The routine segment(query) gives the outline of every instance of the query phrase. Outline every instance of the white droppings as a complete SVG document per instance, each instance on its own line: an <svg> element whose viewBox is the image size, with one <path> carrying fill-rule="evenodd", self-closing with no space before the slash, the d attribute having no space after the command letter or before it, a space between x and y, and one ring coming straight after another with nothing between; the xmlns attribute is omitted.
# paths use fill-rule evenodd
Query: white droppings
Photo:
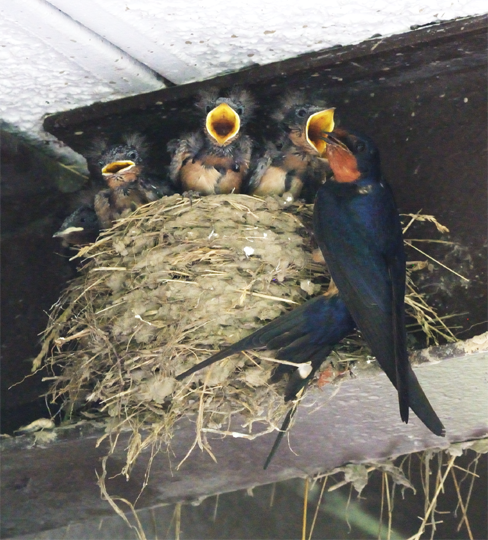
<svg viewBox="0 0 488 540"><path fill-rule="evenodd" d="M25 426L19 428L16 432L28 433L32 433L41 430L47 429L49 430L54 429L55 425L51 419L44 418L40 418Z"/></svg>
<svg viewBox="0 0 488 540"><path fill-rule="evenodd" d="M307 362L308 363L302 364L297 368L298 370L299 376L300 376L302 380L309 376L312 370L312 368L311 364Z"/></svg>
<svg viewBox="0 0 488 540"><path fill-rule="evenodd" d="M469 339L464 342L464 347L466 354L470 354L482 351L488 351L488 332L485 333L481 334Z"/></svg>
<svg viewBox="0 0 488 540"><path fill-rule="evenodd" d="M312 295L316 292L315 290L315 286L311 280L301 280L300 284L300 288L306 292L307 294Z"/></svg>
<svg viewBox="0 0 488 540"><path fill-rule="evenodd" d="M254 254L255 251L254 248L253 248L249 246L245 246L243 249L244 253L245 253L246 257L248 257Z"/></svg>

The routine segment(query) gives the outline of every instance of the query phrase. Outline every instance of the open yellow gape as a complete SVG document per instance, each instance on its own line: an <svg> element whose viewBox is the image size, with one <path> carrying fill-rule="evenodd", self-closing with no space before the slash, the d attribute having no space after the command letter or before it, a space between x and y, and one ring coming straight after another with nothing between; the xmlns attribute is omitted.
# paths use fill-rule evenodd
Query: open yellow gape
<svg viewBox="0 0 488 540"><path fill-rule="evenodd" d="M129 169L136 164L132 161L118 161L107 164L102 170L102 174L106 175L115 174Z"/></svg>
<svg viewBox="0 0 488 540"><path fill-rule="evenodd" d="M240 117L227 103L221 103L207 114L206 123L206 127L207 131L210 135L219 145L223 146L230 143L238 133L240 128Z"/></svg>
<svg viewBox="0 0 488 540"><path fill-rule="evenodd" d="M305 133L307 141L321 156L324 152L327 144L324 140L323 132L329 132L333 131L335 125L334 120L334 114L335 108L330 108L313 114L308 118Z"/></svg>

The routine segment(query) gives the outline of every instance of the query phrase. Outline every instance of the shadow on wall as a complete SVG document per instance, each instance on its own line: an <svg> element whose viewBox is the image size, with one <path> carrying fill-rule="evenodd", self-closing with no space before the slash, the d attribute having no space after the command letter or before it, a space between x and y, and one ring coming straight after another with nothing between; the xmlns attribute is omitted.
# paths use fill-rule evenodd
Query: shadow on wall
<svg viewBox="0 0 488 540"><path fill-rule="evenodd" d="M1 349L1 433L7 433L47 413L44 400L38 398L48 386L41 382L41 374L30 376L31 365L30 361L39 351L39 335L46 327L48 310L58 298L67 280L74 276L74 266L67 261L72 253L63 249L58 241L52 238L70 207L73 196L60 190L60 186L79 187L81 178L10 133L1 132L1 156L2 172L1 185L2 201L1 224L1 288L2 292L1 323L2 344ZM27 376L21 385L11 387Z"/></svg>

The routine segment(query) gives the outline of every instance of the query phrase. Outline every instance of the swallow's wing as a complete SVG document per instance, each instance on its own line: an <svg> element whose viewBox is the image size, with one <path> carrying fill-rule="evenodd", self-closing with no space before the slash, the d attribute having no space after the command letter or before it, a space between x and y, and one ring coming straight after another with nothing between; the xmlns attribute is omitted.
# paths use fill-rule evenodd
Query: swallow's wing
<svg viewBox="0 0 488 540"><path fill-rule="evenodd" d="M386 183L374 182L364 183L360 186L328 182L320 190L315 204L314 221L314 232L335 283L348 308L381 366L399 392L400 411L403 420L408 422L408 379L407 374L408 358L406 350L404 316L405 263L399 218L391 192Z"/></svg>
<svg viewBox="0 0 488 540"><path fill-rule="evenodd" d="M247 173L250 167L253 150L253 142L248 135L243 135L238 139L234 153L234 158L237 163L245 168Z"/></svg>
<svg viewBox="0 0 488 540"><path fill-rule="evenodd" d="M149 201L153 201L161 198L164 196L170 196L175 194L176 192L175 186L169 177L160 177L153 174L142 174L138 180L141 187L144 191Z"/></svg>
<svg viewBox="0 0 488 540"><path fill-rule="evenodd" d="M204 137L199 133L193 133L184 136L180 139L170 141L168 144L168 150L171 154L171 162L169 168L169 175L172 182L178 184L179 174L184 164L195 157L204 145Z"/></svg>
<svg viewBox="0 0 488 540"><path fill-rule="evenodd" d="M432 432L442 434L443 426L427 400L410 366L407 352L404 313L405 273L405 259L400 221L391 190L385 182L374 181L357 186L328 182L320 189L316 200L314 214L314 232L332 276L346 305L380 365L398 391L401 418L407 423L409 406Z"/></svg>
<svg viewBox="0 0 488 540"><path fill-rule="evenodd" d="M249 180L246 191L250 193L254 193L259 186L261 182L263 177L266 173L271 165L272 159L269 153L267 152L260 158L256 162Z"/></svg>
<svg viewBox="0 0 488 540"><path fill-rule="evenodd" d="M229 356L247 350L260 348L279 349L277 358L290 360L296 363L302 363L313 360L320 351L324 351L323 360L328 345L333 346L354 329L354 322L341 299L337 296L329 298L325 296L320 296L307 302L301 306L279 317L267 325L232 345L222 350L177 376L176 380L181 380L201 369Z"/></svg>
<svg viewBox="0 0 488 540"><path fill-rule="evenodd" d="M96 213L101 229L106 229L111 227L113 218L112 213L110 198L110 193L111 193L109 189L99 191L95 196L94 201L94 209Z"/></svg>
<svg viewBox="0 0 488 540"><path fill-rule="evenodd" d="M355 324L341 298L337 295L331 297L322 295L279 317L267 325L231 346L224 349L176 377L178 381L199 370L231 355L246 350L265 347L269 349L278 349L277 359L286 360L296 363L310 363L309 370L304 370L285 364L279 364L269 382L277 382L286 372L293 371L285 389L285 401L295 400L306 388L317 370L335 345L354 330ZM298 405L296 402L287 414L264 465L265 470L271 461L289 427Z"/></svg>

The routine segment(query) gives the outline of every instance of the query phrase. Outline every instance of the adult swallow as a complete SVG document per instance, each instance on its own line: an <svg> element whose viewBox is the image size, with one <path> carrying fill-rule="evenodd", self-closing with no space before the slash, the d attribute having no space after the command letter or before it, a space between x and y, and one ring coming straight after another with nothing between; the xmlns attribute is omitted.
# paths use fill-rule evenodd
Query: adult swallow
<svg viewBox="0 0 488 540"><path fill-rule="evenodd" d="M403 421L408 422L410 407L434 434L444 436L444 427L426 397L410 365L406 345L405 314L404 304L406 273L406 263L400 219L390 186L382 176L378 149L370 138L356 132L338 128L324 135L327 143L325 153L335 178L326 182L319 189L314 208L314 234L326 261L331 275L344 302L376 359L398 392L400 414Z"/></svg>
<svg viewBox="0 0 488 540"><path fill-rule="evenodd" d="M197 106L204 116L203 130L185 136L169 143L168 149L172 154L170 169L170 178L184 192L194 192L203 195L231 193L240 193L243 182L248 172L252 150L252 140L243 133L243 128L251 116L254 108L254 101L247 91L235 89L226 97L221 97L214 91L201 94Z"/></svg>
<svg viewBox="0 0 488 540"><path fill-rule="evenodd" d="M248 192L253 195L263 196L268 195L279 195L291 202L299 197L304 187L310 192L312 201L320 184L328 170L327 164L324 158L324 151L327 144L322 134L324 130L328 132L334 130L334 108L329 108L322 104L308 104L301 94L291 94L285 97L282 105L272 117L278 122L283 133L277 145L270 147L265 154L257 163L248 185Z"/></svg>
<svg viewBox="0 0 488 540"><path fill-rule="evenodd" d="M98 235L100 228L96 212L92 206L86 205L82 205L69 216L65 219L60 228L52 237L61 239L68 244L79 245L91 243L95 241Z"/></svg>
<svg viewBox="0 0 488 540"><path fill-rule="evenodd" d="M355 323L341 298L336 294L327 293L310 300L299 307L279 317L262 328L230 346L225 348L181 374L176 376L176 380L182 380L197 371L231 355L247 350L262 348L277 350L276 359L301 364L298 368L285 364L278 364L269 382L273 383L279 381L285 373L291 373L283 395L286 402L297 399L305 390L317 370L330 353L335 345L355 329ZM266 469L277 450L285 433L289 426L296 410L296 404L288 412L273 446L263 466Z"/></svg>

